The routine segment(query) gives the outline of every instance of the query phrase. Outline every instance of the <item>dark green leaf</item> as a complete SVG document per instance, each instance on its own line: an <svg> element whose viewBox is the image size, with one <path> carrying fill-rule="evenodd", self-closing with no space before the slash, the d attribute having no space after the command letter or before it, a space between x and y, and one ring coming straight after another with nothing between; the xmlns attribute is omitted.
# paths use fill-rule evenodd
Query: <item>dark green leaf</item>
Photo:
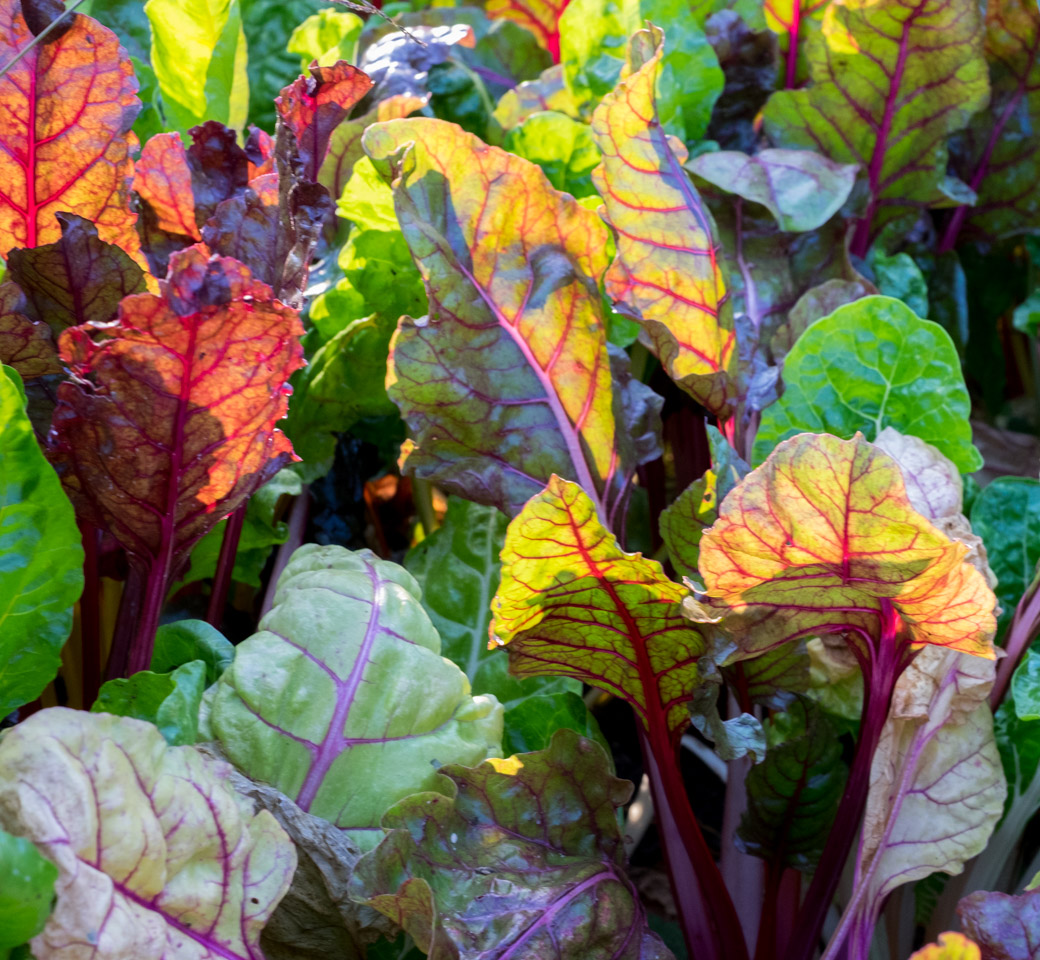
<svg viewBox="0 0 1040 960"><path fill-rule="evenodd" d="M182 620L161 625L157 631L151 666L152 671L163 674L196 660L204 661L205 666L205 679L207 685L214 683L233 660L235 647L215 628L202 620Z"/></svg>
<svg viewBox="0 0 1040 960"><path fill-rule="evenodd" d="M52 909L55 883L58 875L57 868L40 854L29 840L0 831L0 944L0 956L32 938L41 931Z"/></svg>

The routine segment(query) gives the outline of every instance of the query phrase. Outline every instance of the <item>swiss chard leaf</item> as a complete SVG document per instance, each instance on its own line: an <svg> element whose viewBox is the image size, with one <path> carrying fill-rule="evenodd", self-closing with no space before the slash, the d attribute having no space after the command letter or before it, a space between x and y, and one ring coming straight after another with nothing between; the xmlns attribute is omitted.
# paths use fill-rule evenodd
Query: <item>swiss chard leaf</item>
<svg viewBox="0 0 1040 960"><path fill-rule="evenodd" d="M560 60L560 19L571 0L485 0L485 8L489 17L509 19L531 32L541 46L549 52L555 63Z"/></svg>
<svg viewBox="0 0 1040 960"><path fill-rule="evenodd" d="M784 361L785 392L779 401L765 409L753 449L754 460L761 463L778 442L804 431L827 432L848 439L859 430L873 440L888 425L933 444L966 474L981 468L981 456L971 443L970 402L955 348L949 336L939 325L917 317L905 304L890 298L870 296L855 301L814 323L797 341Z"/></svg>
<svg viewBox="0 0 1040 960"><path fill-rule="evenodd" d="M288 51L301 57L301 71L305 72L314 60L321 66L329 66L340 60L356 62L358 41L364 24L360 17L348 11L334 8L325 8L309 16L295 28L287 44Z"/></svg>
<svg viewBox="0 0 1040 960"><path fill-rule="evenodd" d="M978 945L960 933L954 932L945 932L939 935L937 942L926 945L912 954L909 960L983 960Z"/></svg>
<svg viewBox="0 0 1040 960"><path fill-rule="evenodd" d="M979 892L971 894L960 901L957 910L961 923L967 933L982 951L981 960L1036 960L1040 953L1035 931L1040 927L1040 892L1033 890L1017 896L1013 896L998 892Z"/></svg>
<svg viewBox="0 0 1040 960"><path fill-rule="evenodd" d="M207 760L191 747L169 747L151 724L125 718L54 708L37 713L6 734L0 744L0 828L30 840L58 867L57 906L31 947L38 960L60 957L70 944L89 940L91 953L147 957L159 949L175 954L248 960L258 956L260 930L289 886L297 862L293 844L267 811L254 814L250 803L238 800L227 785L228 766ZM46 805L39 802L41 792L49 796Z"/></svg>
<svg viewBox="0 0 1040 960"><path fill-rule="evenodd" d="M24 943L41 932L52 909L55 883L59 872L52 862L41 855L32 842L22 837L14 836L0 829L0 876L4 876L4 884L0 891L0 956L7 958L7 951Z"/></svg>
<svg viewBox="0 0 1040 960"><path fill-rule="evenodd" d="M504 145L508 151L538 164L543 170L555 189L567 192L578 198L593 196L596 192L591 175L601 158L600 152L587 126L559 112L545 111L536 113L525 119L507 133Z"/></svg>
<svg viewBox="0 0 1040 960"><path fill-rule="evenodd" d="M207 685L215 683L223 672L232 662L234 655L234 647L218 630L206 622L197 620L182 620L161 625L157 632L155 646L150 669L162 674L194 661L201 661L205 668L205 681Z"/></svg>
<svg viewBox="0 0 1040 960"><path fill-rule="evenodd" d="M564 729L555 735L549 749L504 760L491 760L474 769L452 764L440 770L454 785L448 796L426 793L407 798L388 811L383 822L389 833L380 845L359 863L352 885L352 895L371 904L405 928L432 960L492 958L530 960L551 955L566 960L668 960L672 955L647 925L643 906L624 870L624 852L616 812L631 793L631 785L612 776L600 747Z"/></svg>
<svg viewBox="0 0 1040 960"><path fill-rule="evenodd" d="M0 363L14 369L23 381L43 376L60 374L62 370L51 330L45 322L35 320L28 315L31 309L21 289L15 283L2 283L0 287Z"/></svg>
<svg viewBox="0 0 1040 960"><path fill-rule="evenodd" d="M0 366L0 462L3 466L0 487L0 662L0 717L36 697L58 671L61 650L72 628L73 605L83 589L83 553L72 507L62 492L60 482L40 451L25 409L25 398L17 373Z"/></svg>
<svg viewBox="0 0 1040 960"><path fill-rule="evenodd" d="M420 589L408 572L365 551L351 553L340 547L307 546L297 550L278 582L274 608L262 619L259 632L237 647L234 663L222 676L211 705L210 723L229 758L250 777L271 783L304 809L345 829L363 850L378 843L380 817L390 804L411 793L436 787L436 764L452 762L476 763L500 750L503 711L493 696L472 697L465 673L440 655L440 638L418 601Z"/></svg>
<svg viewBox="0 0 1040 960"><path fill-rule="evenodd" d="M200 660L194 660L177 667L169 673L158 673L151 671L140 671L125 679L115 679L104 683L91 710L150 722L155 725L168 743L173 746L194 744L198 736L199 710L206 684L206 664Z"/></svg>

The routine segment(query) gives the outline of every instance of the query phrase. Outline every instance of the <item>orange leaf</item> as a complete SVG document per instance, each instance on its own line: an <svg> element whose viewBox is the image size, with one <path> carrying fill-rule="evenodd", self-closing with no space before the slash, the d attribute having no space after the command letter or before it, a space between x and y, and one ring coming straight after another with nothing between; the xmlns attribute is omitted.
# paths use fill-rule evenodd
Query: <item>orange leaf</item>
<svg viewBox="0 0 1040 960"><path fill-rule="evenodd" d="M192 179L186 150L179 133L159 133L147 141L137 162L133 182L133 189L150 208L153 216L149 219L159 231L198 241L201 237L196 221Z"/></svg>
<svg viewBox="0 0 1040 960"><path fill-rule="evenodd" d="M960 933L954 932L947 932L939 935L938 942L927 945L911 955L910 960L981 960L981 952L978 945Z"/></svg>
<svg viewBox="0 0 1040 960"><path fill-rule="evenodd" d="M134 225L137 217L129 207L129 183L134 169L130 153L138 144L131 127L140 107L131 61L112 31L86 16L75 15L71 27L57 38L36 46L0 78L0 224L0 257L16 247L32 247L59 239L58 212L72 212L96 223L101 239L118 245L140 261L140 246ZM16 0L0 0L0 63L7 64L33 40Z"/></svg>
<svg viewBox="0 0 1040 960"><path fill-rule="evenodd" d="M487 0L485 8L489 18L495 19L500 18L509 19L533 33L539 44L551 54L554 64L560 61L560 39L559 20L569 4L569 0L512 0Z"/></svg>

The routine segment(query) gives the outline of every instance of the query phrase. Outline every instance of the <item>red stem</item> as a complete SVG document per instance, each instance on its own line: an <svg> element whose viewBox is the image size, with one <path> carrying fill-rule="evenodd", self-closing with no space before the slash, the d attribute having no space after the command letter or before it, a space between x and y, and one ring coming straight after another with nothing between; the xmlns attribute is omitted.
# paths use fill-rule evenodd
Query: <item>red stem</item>
<svg viewBox="0 0 1040 960"><path fill-rule="evenodd" d="M698 960L747 960L748 953L736 911L690 807L674 749L668 741L659 742L659 737L650 737L640 726L640 735L644 762L655 806L655 815L689 956Z"/></svg>
<svg viewBox="0 0 1040 960"><path fill-rule="evenodd" d="M101 673L100 578L98 561L101 531L89 524L80 520L79 524L84 552L84 587L80 602L80 616L82 667L82 707L87 710L96 700L101 682Z"/></svg>
<svg viewBox="0 0 1040 960"><path fill-rule="evenodd" d="M909 662L908 649L899 639L901 623L889 600L882 600L882 626L880 638L869 653L853 643L853 649L861 663L866 691L861 720L860 733L846 786L836 816L808 891L785 960L810 960L814 956L825 917L838 886L842 872L856 838L867 799L872 762L888 712L897 680Z"/></svg>
<svg viewBox="0 0 1040 960"><path fill-rule="evenodd" d="M781 879L784 873L784 868L780 857L774 857L768 864L764 899L754 960L777 960L778 952L778 910Z"/></svg>
<svg viewBox="0 0 1040 960"><path fill-rule="evenodd" d="M792 11L792 22L789 28L789 44L787 55L785 89L794 89L797 81L798 42L800 30L801 8L801 0L795 0Z"/></svg>
<svg viewBox="0 0 1040 960"><path fill-rule="evenodd" d="M125 676L129 677L136 673L150 668L156 634L169 583L170 565L156 560L149 569L144 586L144 596L140 615L128 655Z"/></svg>
<svg viewBox="0 0 1040 960"><path fill-rule="evenodd" d="M221 625L233 575L234 565L243 528L248 502L247 500L228 518L219 555L206 617L207 622L218 630Z"/></svg>
<svg viewBox="0 0 1040 960"><path fill-rule="evenodd" d="M132 562L129 567L120 602L113 638L112 648L108 660L105 673L105 680L127 677L127 666L142 603L145 578L143 571Z"/></svg>
<svg viewBox="0 0 1040 960"><path fill-rule="evenodd" d="M1034 579L1018 604L1004 644L1006 656L998 662L995 680L990 696L990 704L993 710L997 709L1006 693L1015 670L1031 643L1040 633L1040 577Z"/></svg>

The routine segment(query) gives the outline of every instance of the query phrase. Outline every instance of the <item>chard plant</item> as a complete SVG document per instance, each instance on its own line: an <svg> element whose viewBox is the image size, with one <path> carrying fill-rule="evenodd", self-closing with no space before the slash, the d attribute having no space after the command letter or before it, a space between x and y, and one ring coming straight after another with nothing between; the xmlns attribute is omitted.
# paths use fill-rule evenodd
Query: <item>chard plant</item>
<svg viewBox="0 0 1040 960"><path fill-rule="evenodd" d="M1040 176L1040 10L1032 0L921 0L489 1L472 5L249 0L0 0L0 959L319 960L1033 960L1040 955L1040 446Z"/></svg>

